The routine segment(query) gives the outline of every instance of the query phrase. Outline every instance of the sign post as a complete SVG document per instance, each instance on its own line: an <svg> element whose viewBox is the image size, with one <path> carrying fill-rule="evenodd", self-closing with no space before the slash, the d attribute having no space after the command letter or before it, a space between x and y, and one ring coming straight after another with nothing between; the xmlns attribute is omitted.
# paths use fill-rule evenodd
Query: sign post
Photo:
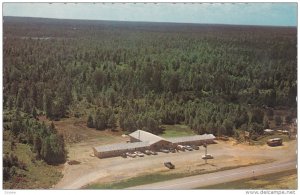
<svg viewBox="0 0 300 195"><path fill-rule="evenodd" d="M207 146L206 141L203 145L203 146L205 149L205 164L207 164Z"/></svg>

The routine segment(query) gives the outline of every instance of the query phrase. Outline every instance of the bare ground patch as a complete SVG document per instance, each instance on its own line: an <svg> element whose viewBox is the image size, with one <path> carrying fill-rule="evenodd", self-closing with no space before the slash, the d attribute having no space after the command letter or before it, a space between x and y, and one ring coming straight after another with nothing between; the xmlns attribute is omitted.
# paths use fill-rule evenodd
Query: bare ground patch
<svg viewBox="0 0 300 195"><path fill-rule="evenodd" d="M99 131L87 127L84 119L72 118L67 118L60 121L53 121L59 132L82 138L77 142L67 142L68 160L73 160L81 163L74 165L65 164L63 170L64 178L54 187L58 189L75 189L80 188L90 183L101 183L118 181L145 174L158 173L164 174L175 173L186 173L214 171L228 167L244 166L249 165L269 162L275 160L292 156L296 156L295 152L296 148L296 141L285 142L283 146L273 148L266 146L250 146L247 144L236 144L233 140L226 142L222 141L208 146L208 152L216 158L209 160L207 165L201 158L204 153L204 148L200 147L200 151L183 152L168 154L160 153L156 156L147 156L140 158L126 158L118 157L103 159L93 157L93 153L92 146L116 143L125 142L129 139L122 137L122 132L118 131L114 132L109 130ZM169 170L162 164L166 161L170 161L176 166L176 170Z"/></svg>

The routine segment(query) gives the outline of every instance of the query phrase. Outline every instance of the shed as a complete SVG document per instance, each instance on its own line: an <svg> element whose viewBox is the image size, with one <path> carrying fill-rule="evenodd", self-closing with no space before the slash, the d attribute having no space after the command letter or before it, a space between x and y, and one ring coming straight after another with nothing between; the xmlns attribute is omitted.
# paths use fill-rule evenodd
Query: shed
<svg viewBox="0 0 300 195"><path fill-rule="evenodd" d="M274 130L269 129L265 129L264 132L265 135L273 135L274 134Z"/></svg>

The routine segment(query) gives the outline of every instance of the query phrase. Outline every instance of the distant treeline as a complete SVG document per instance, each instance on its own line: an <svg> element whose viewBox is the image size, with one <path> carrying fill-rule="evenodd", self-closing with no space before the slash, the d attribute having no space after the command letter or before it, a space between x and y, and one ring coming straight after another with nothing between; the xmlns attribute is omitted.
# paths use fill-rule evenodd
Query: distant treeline
<svg viewBox="0 0 300 195"><path fill-rule="evenodd" d="M100 130L119 127L127 131L133 131L138 128L157 133L162 131L160 124L171 124L184 123L199 133L212 133L220 135L234 135L236 129L252 130L261 133L263 128L267 127L269 118L265 112L271 113L272 108L279 106L291 108L296 106L297 84L297 29L273 27L210 25L116 22L102 21L77 21L4 17L4 68L4 110L18 109L33 116L44 114L51 120L55 120L72 115L79 117L83 115L87 117L87 125ZM77 107L76 113L71 112L73 107Z"/></svg>

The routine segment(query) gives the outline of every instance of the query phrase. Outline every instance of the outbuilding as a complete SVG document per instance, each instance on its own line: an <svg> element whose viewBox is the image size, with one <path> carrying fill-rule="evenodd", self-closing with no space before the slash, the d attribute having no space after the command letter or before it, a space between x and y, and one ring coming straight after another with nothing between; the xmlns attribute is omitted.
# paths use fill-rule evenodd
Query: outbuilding
<svg viewBox="0 0 300 195"><path fill-rule="evenodd" d="M274 134L274 130L269 129L265 129L264 132L265 135L273 135Z"/></svg>

